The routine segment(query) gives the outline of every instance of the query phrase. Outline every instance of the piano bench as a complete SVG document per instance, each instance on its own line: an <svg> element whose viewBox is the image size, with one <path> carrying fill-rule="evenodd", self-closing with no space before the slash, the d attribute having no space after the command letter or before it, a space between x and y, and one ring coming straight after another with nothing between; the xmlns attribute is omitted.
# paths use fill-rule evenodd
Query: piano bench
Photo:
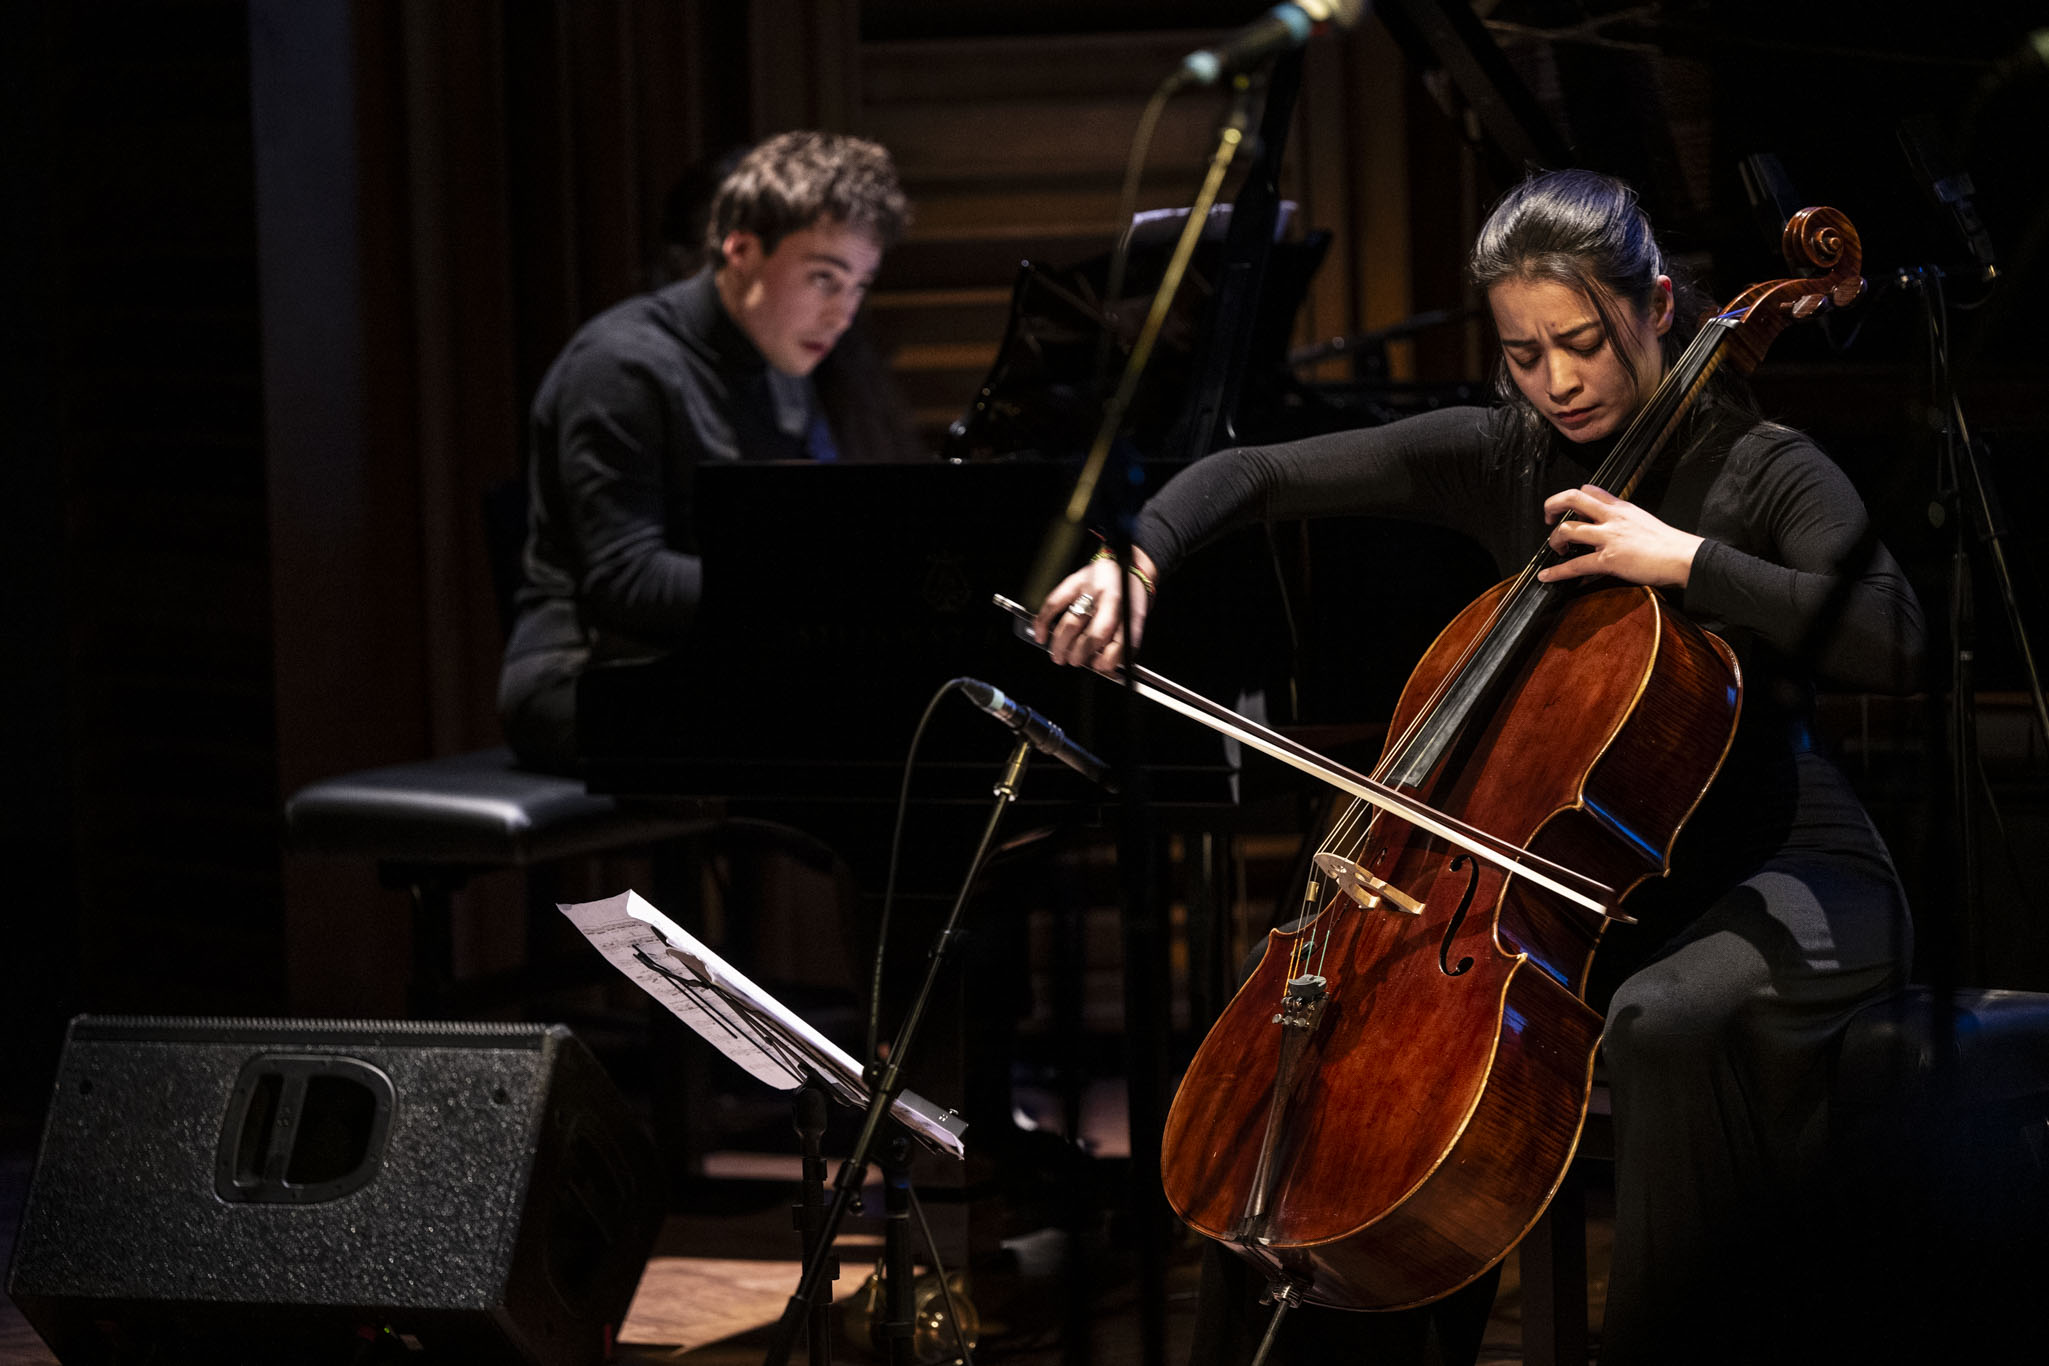
<svg viewBox="0 0 2049 1366"><path fill-rule="evenodd" d="M416 1016L447 1012L454 988L453 896L473 875L504 869L528 869L575 857L632 849L700 832L713 825L710 819L655 805L642 805L587 791L582 780L521 769L507 748L497 748L365 770L313 782L292 795L285 804L286 838L292 851L374 859L382 884L410 892L413 909L413 961L408 1006Z"/></svg>
<svg viewBox="0 0 2049 1366"><path fill-rule="evenodd" d="M1831 1080L1829 1183L1848 1256L1816 1303L1837 1303L1844 1360L1995 1360L2011 1333L2034 1329L2031 1304L2049 1275L2049 994L1993 989L1956 990L1947 1002L1927 986L1913 985L1853 1016L1838 1045ZM1578 1156L1552 1203L1519 1247L1523 1294L1523 1360L1535 1366L1588 1361L1587 1253L1583 1162L1614 1157L1606 1085L1597 1085Z"/></svg>

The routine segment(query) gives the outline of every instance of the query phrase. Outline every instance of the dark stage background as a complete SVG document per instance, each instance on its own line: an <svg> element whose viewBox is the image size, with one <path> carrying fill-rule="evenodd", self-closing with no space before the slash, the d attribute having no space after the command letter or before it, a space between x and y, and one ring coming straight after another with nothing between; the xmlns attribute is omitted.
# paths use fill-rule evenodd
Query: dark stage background
<svg viewBox="0 0 2049 1366"><path fill-rule="evenodd" d="M921 217L887 265L870 316L929 440L962 408L993 356L1017 259L1072 262L1107 245L1124 151L1142 98L1182 53L1264 8L1246 3L637 0L420 6L392 0L20 0L0 23L6 517L0 693L5 781L0 1128L16 1139L35 1132L65 1018L77 1010L371 1015L398 1011L407 954L404 906L365 869L291 859L280 848L279 801L303 782L344 770L491 744L498 631L478 512L485 489L516 471L522 407L550 357L582 319L645 284L668 187L691 163L778 128L821 124L875 135L895 148ZM1736 174L1741 157L1776 152L1802 197L1842 207L1862 229L1875 296L1840 327L1787 336L1760 385L1770 408L1816 434L1860 483L1939 616L1945 541L1924 516L1934 484L1923 325L1912 292L1884 286L1901 267L1948 269L1962 396L2015 525L2010 549L2029 619L2043 620L2045 224L2038 130L2049 120L2049 70L2021 53L2026 6L1506 0L1477 9L1539 117L1520 147L1498 107L1445 71L1426 38L1439 7L1412 3L1309 50L1285 190L1336 242L1297 323L1305 343L1466 305L1458 254L1489 201L1543 148L1635 180L1672 245L1720 296L1777 271ZM1963 943L1962 974L1983 984L2049 988L2049 937L2035 890L2049 836L2039 754L2010 696L2022 681L2001 616L1981 608L1987 749L2013 852L1987 828L1989 903ZM1925 858L1925 707L1834 697L1827 712L1909 872L1925 924L1954 915L1956 873ZM1894 127L1912 113L1932 115L1968 173L2007 280L1986 298L1959 238L1906 168ZM1429 331L1387 353L1395 379L1446 384L1479 377L1488 339L1476 321ZM1185 203L1215 102L1178 105L1155 146L1147 203ZM473 940L490 941L488 894L466 908ZM1309 377L1343 388L1347 366L1328 361Z"/></svg>

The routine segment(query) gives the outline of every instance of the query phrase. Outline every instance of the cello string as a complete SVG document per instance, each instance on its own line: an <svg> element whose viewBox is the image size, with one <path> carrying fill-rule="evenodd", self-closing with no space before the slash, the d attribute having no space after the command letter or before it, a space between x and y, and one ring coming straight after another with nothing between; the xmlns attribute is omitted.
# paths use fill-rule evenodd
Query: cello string
<svg viewBox="0 0 2049 1366"><path fill-rule="evenodd" d="M1326 976L1329 948L1346 918L1361 909L1343 889L1322 887L1320 878L1312 874L1305 889L1305 907L1310 914L1299 960L1291 960L1291 977L1309 969L1312 959L1316 975ZM1351 860L1369 836L1381 813L1372 804L1353 798L1319 846L1318 853L1333 853ZM1364 827L1356 839L1349 833L1359 821L1363 812L1366 816ZM1320 908L1312 902L1315 897L1325 898Z"/></svg>
<svg viewBox="0 0 2049 1366"><path fill-rule="evenodd" d="M1690 407L1699 388L1718 366L1722 356L1721 344L1728 334L1720 317L1705 325L1674 366L1672 372L1633 419L1628 430L1595 474L1593 482L1623 498L1663 449L1673 423Z"/></svg>
<svg viewBox="0 0 2049 1366"><path fill-rule="evenodd" d="M1335 906L1320 908L1315 902L1321 891L1320 871L1312 860L1312 869L1305 879L1303 894L1303 920L1305 931L1291 945L1288 970L1280 992L1285 1000L1287 983L1301 975L1305 969L1319 937L1319 927L1327 928L1324 923L1335 916L1339 908ZM1357 819L1357 814L1366 804L1355 798L1327 832L1316 850L1318 854L1334 852L1334 842L1342 837L1341 832Z"/></svg>
<svg viewBox="0 0 2049 1366"><path fill-rule="evenodd" d="M1315 968L1316 975L1329 981L1327 961L1330 945L1335 936L1336 922L1339 916L1350 915L1351 898L1340 891L1334 898L1332 908L1335 913L1332 917L1333 923L1323 934L1320 949L1317 956Z"/></svg>
<svg viewBox="0 0 2049 1366"><path fill-rule="evenodd" d="M1718 365L1729 330L1748 310L1726 312L1707 320L1642 409L1636 415L1591 481L1618 496L1627 496L1622 490L1636 481L1661 452L1671 422L1689 407L1699 388Z"/></svg>
<svg viewBox="0 0 2049 1366"><path fill-rule="evenodd" d="M1311 870L1306 876L1302 895L1304 932L1291 949L1288 976L1290 980L1302 973L1320 938L1326 942L1335 927L1332 923L1343 908L1338 904L1319 906L1318 899L1323 891L1321 870L1315 865L1313 854ZM1370 809L1368 804L1354 798L1331 824L1318 844L1315 854L1337 853L1339 846L1350 838L1349 832L1358 820L1360 812Z"/></svg>
<svg viewBox="0 0 2049 1366"><path fill-rule="evenodd" d="M1321 976L1329 945L1339 926L1339 921L1349 910L1350 897L1340 891L1330 895L1320 909L1313 904L1313 898L1326 896L1319 870L1312 873L1305 894L1305 908L1310 912L1300 963L1303 970L1307 969L1313 956L1317 963L1316 972ZM1373 808L1356 798L1351 801L1320 845L1318 853L1338 853L1338 844L1351 838L1346 833L1359 819L1360 813Z"/></svg>

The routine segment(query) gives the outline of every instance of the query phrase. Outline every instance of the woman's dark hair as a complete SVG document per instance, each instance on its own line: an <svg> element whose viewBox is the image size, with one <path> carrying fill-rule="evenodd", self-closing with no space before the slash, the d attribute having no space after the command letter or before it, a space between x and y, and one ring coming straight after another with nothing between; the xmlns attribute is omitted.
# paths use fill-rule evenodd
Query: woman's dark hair
<svg viewBox="0 0 2049 1366"><path fill-rule="evenodd" d="M778 133L752 148L725 177L713 198L706 227L708 251L716 261L725 237L735 231L750 231L761 239L765 252L773 252L784 236L828 217L871 232L885 249L894 244L909 219L909 207L888 151L879 144L845 135L813 131Z"/></svg>
<svg viewBox="0 0 2049 1366"><path fill-rule="evenodd" d="M1618 179L1587 170L1565 170L1532 175L1501 199L1481 229L1467 263L1470 278L1483 291L1506 281L1553 282L1583 294L1596 312L1620 363L1640 383L1635 356L1615 341L1622 333L1616 308L1628 307L1641 317L1655 304L1659 275L1672 278L1675 310L1672 324L1660 340L1664 367L1667 371L1696 336L1710 301L1668 261L1632 188ZM1523 431L1532 442L1551 434L1550 425L1522 395L1503 358L1496 363L1496 396L1519 411ZM1695 404L1697 414L1727 406L1753 413L1745 387L1724 366Z"/></svg>

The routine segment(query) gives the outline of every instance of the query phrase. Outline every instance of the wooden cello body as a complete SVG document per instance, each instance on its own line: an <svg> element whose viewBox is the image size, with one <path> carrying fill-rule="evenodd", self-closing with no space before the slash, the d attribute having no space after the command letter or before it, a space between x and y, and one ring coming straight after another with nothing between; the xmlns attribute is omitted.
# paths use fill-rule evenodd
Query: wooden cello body
<svg viewBox="0 0 2049 1366"><path fill-rule="evenodd" d="M1304 1299L1355 1309L1387 1309L1431 1300L1465 1284L1499 1260L1541 1213L1569 1163L1583 1120L1602 1020L1581 998L1603 919L1391 820L1382 819L1361 867L1423 902L1422 913L1361 906L1341 891L1310 926L1272 934L1264 957L1196 1054L1167 1121L1163 1175L1170 1204L1191 1225L1304 1284ZM1718 769L1737 717L1735 659L1725 644L1670 612L1650 589L1612 588L1579 597L1512 683L1516 706L1500 708L1445 760L1424 799L1492 832L1519 831L1527 848L1620 889L1660 871L1671 839ZM1325 1004L1297 1050L1293 1086L1276 1089L1282 1056L1272 1018L1302 966L1304 940L1328 933ZM1391 730L1404 730L1491 613L1499 586L1455 619L1410 678ZM1246 1220L1270 1121L1278 1119L1264 1211L1255 1227ZM1560 717L1570 715L1575 739L1561 746Z"/></svg>
<svg viewBox="0 0 2049 1366"><path fill-rule="evenodd" d="M1262 962L1216 1021L1186 1073L1166 1122L1161 1169L1169 1203L1190 1226L1262 1265L1293 1299L1374 1311L1430 1302L1473 1280L1505 1255L1542 1213L1568 1167L1584 1121L1602 1020L1582 998L1606 919L1382 810L1348 819L1319 852L1300 927L1271 934ZM1740 676L1733 652L1645 587L1576 589L1535 580L1549 553L1467 607L1435 642L1404 687L1374 779L1476 828L1621 892L1666 870L1673 841L1721 766L1740 714ZM1835 210L1807 209L1786 226L1787 259L1828 273L1753 287L1709 323L1639 414L1594 482L1627 499L1717 364L1751 368L1787 322L1854 301L1862 290L1857 234Z"/></svg>

